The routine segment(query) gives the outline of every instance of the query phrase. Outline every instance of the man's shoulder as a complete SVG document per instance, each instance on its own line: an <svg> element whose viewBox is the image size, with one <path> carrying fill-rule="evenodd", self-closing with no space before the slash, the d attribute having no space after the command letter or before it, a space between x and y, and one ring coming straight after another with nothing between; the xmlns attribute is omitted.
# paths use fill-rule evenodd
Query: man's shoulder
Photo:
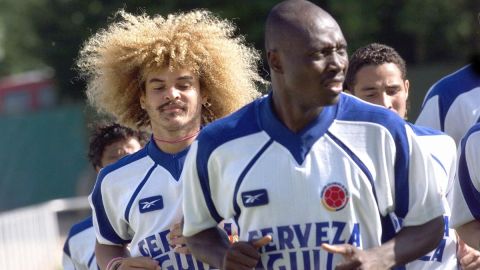
<svg viewBox="0 0 480 270"><path fill-rule="evenodd" d="M83 220L73 225L70 230L68 236L70 238L75 235L81 232L93 227L92 216L89 216Z"/></svg>
<svg viewBox="0 0 480 270"><path fill-rule="evenodd" d="M439 80L433 85L428 93L427 99L437 95L444 99L448 97L451 99L463 93L471 90L475 88L480 86L480 75L475 72L471 66L472 65L467 65L456 71L452 73L445 76Z"/></svg>
<svg viewBox="0 0 480 270"><path fill-rule="evenodd" d="M265 97L262 97L248 104L237 111L223 118L217 120L204 127L198 137L199 143L219 143L227 141L260 131L260 127L258 121L257 108L261 102L265 102Z"/></svg>
<svg viewBox="0 0 480 270"><path fill-rule="evenodd" d="M119 172L119 170L122 170L131 171L132 166L139 164L140 160L141 160L147 156L148 156L148 152L147 149L148 143L147 146L146 146L137 152L134 153L123 157L117 161L102 168L99 174L99 178L103 179L105 176L114 172Z"/></svg>
<svg viewBox="0 0 480 270"><path fill-rule="evenodd" d="M480 134L480 122L478 123L477 123L471 127L469 129L464 136L462 140L462 142L467 140L474 136L472 135L476 135ZM480 140L480 136L475 136L475 138L479 138Z"/></svg>
<svg viewBox="0 0 480 270"><path fill-rule="evenodd" d="M381 106L380 106L366 102L354 96L347 94L343 94L340 102L339 111L337 116L337 120L343 121L347 121L370 124L374 124L378 125L383 126L388 129L394 129L400 126L405 126L405 121L395 113Z"/></svg>

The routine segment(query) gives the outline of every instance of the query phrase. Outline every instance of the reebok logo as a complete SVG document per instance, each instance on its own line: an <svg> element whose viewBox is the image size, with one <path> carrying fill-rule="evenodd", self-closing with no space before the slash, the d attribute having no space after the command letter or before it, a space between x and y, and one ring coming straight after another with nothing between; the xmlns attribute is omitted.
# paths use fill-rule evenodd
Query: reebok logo
<svg viewBox="0 0 480 270"><path fill-rule="evenodd" d="M243 192L242 191L241 196L242 200L245 207L252 207L256 206L265 205L269 203L268 194L266 189L258 189L260 190L255 190Z"/></svg>
<svg viewBox="0 0 480 270"><path fill-rule="evenodd" d="M161 195L157 195L159 196L155 196L141 199L140 201L139 199L139 207L140 213L143 213L158 210L163 209L163 199Z"/></svg>

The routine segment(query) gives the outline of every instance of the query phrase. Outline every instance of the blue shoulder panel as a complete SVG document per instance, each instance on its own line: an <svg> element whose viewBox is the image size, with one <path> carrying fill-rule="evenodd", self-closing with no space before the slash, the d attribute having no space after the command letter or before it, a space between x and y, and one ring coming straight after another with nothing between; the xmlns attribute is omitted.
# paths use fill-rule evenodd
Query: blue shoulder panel
<svg viewBox="0 0 480 270"><path fill-rule="evenodd" d="M444 129L444 123L446 115L450 107L455 100L458 96L475 88L480 86L480 77L473 69L471 65L467 65L459 70L441 79L436 83L432 87L427 96L422 107L425 105L428 100L435 96L439 95L439 113L441 128L442 132Z"/></svg>
<svg viewBox="0 0 480 270"><path fill-rule="evenodd" d="M69 246L69 241L72 237L81 232L92 227L93 226L92 217L93 216L90 216L85 219L73 225L70 230L68 235L63 249L64 253L68 255L69 256L71 256Z"/></svg>
<svg viewBox="0 0 480 270"><path fill-rule="evenodd" d="M470 211L474 217L478 220L480 219L480 207L478 207L480 203L480 193L473 184L468 168L465 155L465 149L466 143L468 139L473 133L480 132L480 124L476 124L469 130L461 141L461 151L459 159L458 171L457 172L461 189L465 200L466 201Z"/></svg>
<svg viewBox="0 0 480 270"><path fill-rule="evenodd" d="M202 191L211 215L218 223L223 219L219 214L214 205L211 197L207 164L211 154L216 148L225 143L234 139L249 135L260 131L260 129L256 115L256 108L263 98L253 102L231 115L216 121L203 128L197 139L198 141L198 148L196 160L197 171Z"/></svg>

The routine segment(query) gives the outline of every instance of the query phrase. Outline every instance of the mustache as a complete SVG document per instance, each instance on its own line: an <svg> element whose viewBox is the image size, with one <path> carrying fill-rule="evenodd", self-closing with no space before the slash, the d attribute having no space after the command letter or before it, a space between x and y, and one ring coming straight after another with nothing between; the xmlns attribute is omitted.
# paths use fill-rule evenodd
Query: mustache
<svg viewBox="0 0 480 270"><path fill-rule="evenodd" d="M166 106L170 106L173 105L178 106L182 108L184 108L185 104L185 103L179 100L171 100L173 101L168 101L160 105L160 106L156 109L160 111L163 110Z"/></svg>

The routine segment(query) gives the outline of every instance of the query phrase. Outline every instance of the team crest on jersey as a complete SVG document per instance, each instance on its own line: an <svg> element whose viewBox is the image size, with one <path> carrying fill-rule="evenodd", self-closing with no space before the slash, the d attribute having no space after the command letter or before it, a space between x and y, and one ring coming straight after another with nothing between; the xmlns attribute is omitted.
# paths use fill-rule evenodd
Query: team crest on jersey
<svg viewBox="0 0 480 270"><path fill-rule="evenodd" d="M349 198L348 190L340 183L334 182L335 183L330 183L326 185L323 189L321 193L322 204L330 211L338 211L342 209L347 205Z"/></svg>
<svg viewBox="0 0 480 270"><path fill-rule="evenodd" d="M154 196L146 198L139 200L139 209L140 213L144 213L157 210L163 209L163 199L161 195L157 195L159 196Z"/></svg>
<svg viewBox="0 0 480 270"><path fill-rule="evenodd" d="M268 204L269 200L268 198L268 194L266 189L257 189L259 190L255 190L243 192L242 191L241 196L242 200L245 207L251 207L263 205Z"/></svg>

